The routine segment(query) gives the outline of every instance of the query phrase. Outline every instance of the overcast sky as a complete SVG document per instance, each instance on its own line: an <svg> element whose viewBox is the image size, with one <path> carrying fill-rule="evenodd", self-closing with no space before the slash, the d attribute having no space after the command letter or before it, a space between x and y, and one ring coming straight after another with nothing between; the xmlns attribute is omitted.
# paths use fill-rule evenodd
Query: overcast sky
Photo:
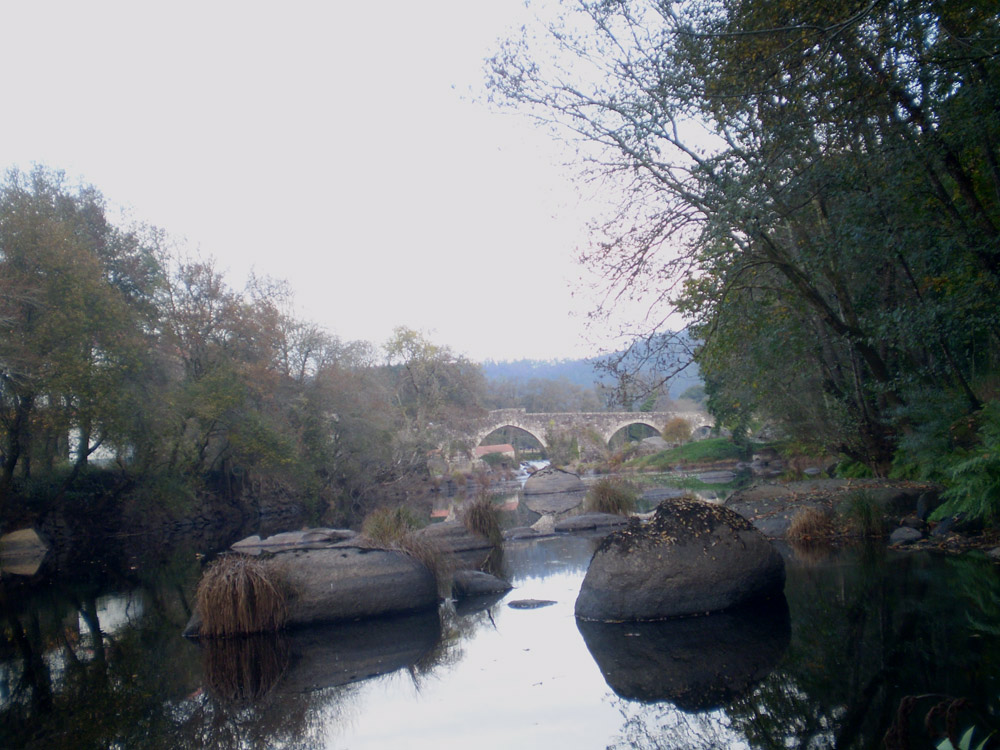
<svg viewBox="0 0 1000 750"><path fill-rule="evenodd" d="M323 325L342 338L384 342L397 324L423 330L434 340L474 359L551 358L588 355L602 342L584 334L584 315L592 306L573 258L586 239L587 202L577 199L564 157L545 131L517 116L492 112L468 94L482 88L484 62L505 30L525 20L521 0L453 0L342 2L16 2L0 1L0 64L5 72L0 103L0 165L27 168L36 161L93 184L113 203L128 206L137 219L157 225L202 254L214 256L232 284L241 285L249 269L290 282L302 316Z"/></svg>

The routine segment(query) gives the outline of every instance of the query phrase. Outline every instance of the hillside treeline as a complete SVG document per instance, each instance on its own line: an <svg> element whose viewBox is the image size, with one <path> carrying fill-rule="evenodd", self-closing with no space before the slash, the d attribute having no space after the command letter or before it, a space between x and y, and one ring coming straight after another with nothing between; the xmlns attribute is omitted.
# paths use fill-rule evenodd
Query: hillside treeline
<svg viewBox="0 0 1000 750"><path fill-rule="evenodd" d="M284 284L253 276L242 291L232 288L210 260L182 257L163 232L144 227L125 228L112 223L104 199L95 188L68 185L62 174L38 167L29 173L11 171L0 187L0 519L16 517L40 497L49 505L96 482L101 492L147 496L157 504L168 494L209 495L235 500L279 493L317 507L347 508L374 485L425 472L427 453L447 438L438 426L476 415L485 385L478 366L404 328L381 350L360 342L346 342L293 314L291 295Z"/></svg>

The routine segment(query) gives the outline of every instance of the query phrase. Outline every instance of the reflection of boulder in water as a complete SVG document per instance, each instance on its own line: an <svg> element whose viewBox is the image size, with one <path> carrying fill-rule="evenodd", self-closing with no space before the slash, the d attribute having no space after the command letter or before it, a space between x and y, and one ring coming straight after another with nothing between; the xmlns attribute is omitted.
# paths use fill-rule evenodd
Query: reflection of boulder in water
<svg viewBox="0 0 1000 750"><path fill-rule="evenodd" d="M577 624L586 644L609 686L621 697L640 702L670 701L683 711L699 712L725 705L745 694L775 667L789 644L790 622L787 602L782 597L752 606L709 615L657 622L633 623L602 623L577 620Z"/></svg>
<svg viewBox="0 0 1000 750"><path fill-rule="evenodd" d="M540 514L560 514L580 507L585 499L586 491L561 491L548 493L539 493L525 496L523 502L530 510Z"/></svg>
<svg viewBox="0 0 1000 750"><path fill-rule="evenodd" d="M270 694L283 695L303 693L356 682L411 666L416 663L436 646L441 632L437 610L405 616L298 629L290 632L229 639L205 639L200 642L203 650L206 682L211 691L225 702L242 704L256 701Z"/></svg>

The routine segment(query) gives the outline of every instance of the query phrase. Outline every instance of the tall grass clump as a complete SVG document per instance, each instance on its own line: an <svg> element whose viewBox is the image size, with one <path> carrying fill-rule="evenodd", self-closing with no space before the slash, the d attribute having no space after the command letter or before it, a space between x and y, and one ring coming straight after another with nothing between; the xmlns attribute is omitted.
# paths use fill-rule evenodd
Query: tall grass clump
<svg viewBox="0 0 1000 750"><path fill-rule="evenodd" d="M503 536L499 520L499 513L496 506L492 501L488 493L480 493L473 499L463 504L458 515L462 522L469 531L487 538L494 547L503 545Z"/></svg>
<svg viewBox="0 0 1000 750"><path fill-rule="evenodd" d="M382 507L373 511L366 516L362 523L362 534L375 544L391 545L413 531L421 528L424 524L413 510L405 506L399 506L395 508Z"/></svg>
<svg viewBox="0 0 1000 750"><path fill-rule="evenodd" d="M834 531L832 519L828 513L819 508L813 507L809 507L798 510L791 520L787 535L788 539L805 540L827 539Z"/></svg>
<svg viewBox="0 0 1000 750"><path fill-rule="evenodd" d="M198 585L196 596L197 607L202 619L200 635L210 637L225 637L281 630L287 621L287 607L284 587L262 560L241 555L226 555L216 560L207 568Z"/></svg>
<svg viewBox="0 0 1000 750"><path fill-rule="evenodd" d="M585 501L585 506L589 511L621 515L628 515L635 512L640 494L639 490L632 484L620 478L606 477L600 479L589 488Z"/></svg>
<svg viewBox="0 0 1000 750"><path fill-rule="evenodd" d="M849 494L842 511L855 532L866 537L880 537L885 535L887 525L885 515L882 509L869 492L861 491L856 491Z"/></svg>

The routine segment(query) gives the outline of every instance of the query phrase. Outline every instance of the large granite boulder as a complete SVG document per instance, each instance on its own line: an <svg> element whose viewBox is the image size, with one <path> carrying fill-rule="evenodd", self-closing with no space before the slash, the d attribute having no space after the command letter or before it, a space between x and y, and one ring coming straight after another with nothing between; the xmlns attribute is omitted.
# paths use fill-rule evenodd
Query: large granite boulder
<svg viewBox="0 0 1000 750"><path fill-rule="evenodd" d="M401 551L370 548L346 542L323 549L290 549L260 560L269 580L283 592L287 614L284 626L289 627L352 620L418 611L436 606L438 601L437 583L433 574L426 566ZM201 634L203 613L196 610L184 631L185 636L198 638Z"/></svg>
<svg viewBox="0 0 1000 750"><path fill-rule="evenodd" d="M526 496L532 495L571 492L578 492L585 491L585 485L578 475L552 466L547 466L531 475L525 482L523 491Z"/></svg>
<svg viewBox="0 0 1000 750"><path fill-rule="evenodd" d="M576 602L575 611L578 618L605 622L656 620L725 610L751 600L782 592L785 572L783 559L771 543L742 516L722 506L692 499L664 500L646 524L633 519L626 528L612 533L599 546L593 556Z"/></svg>

